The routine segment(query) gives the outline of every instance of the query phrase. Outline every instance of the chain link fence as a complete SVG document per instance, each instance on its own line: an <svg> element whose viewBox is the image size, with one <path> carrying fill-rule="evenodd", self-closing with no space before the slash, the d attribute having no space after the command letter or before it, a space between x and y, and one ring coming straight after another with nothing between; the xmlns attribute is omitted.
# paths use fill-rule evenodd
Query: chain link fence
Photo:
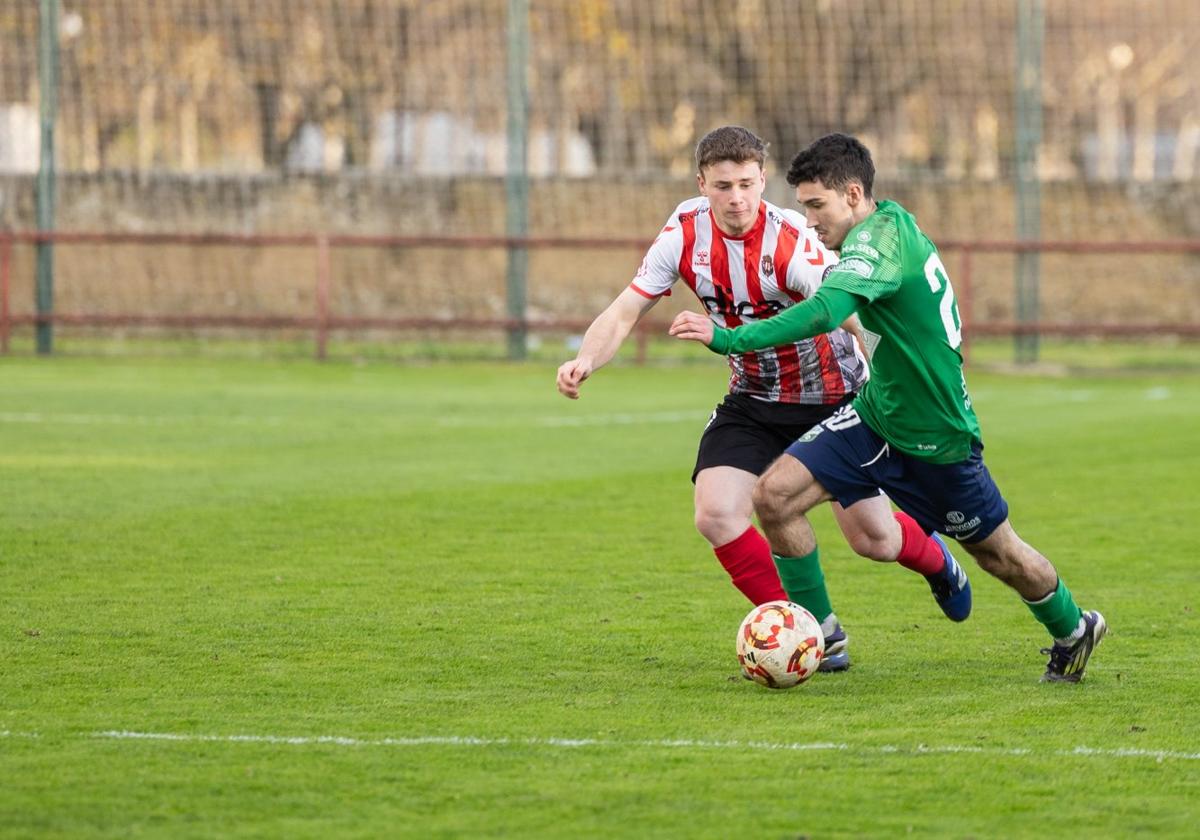
<svg viewBox="0 0 1200 840"><path fill-rule="evenodd" d="M772 143L770 201L791 202L779 173L799 147L829 130L858 134L873 150L879 170L877 193L906 202L937 241L1030 239L1017 211L1032 189L1039 211L1035 239L1134 242L1200 238L1200 70L1200 11L1191 0L581 0L44 0L0 0L0 231L35 228L41 94L38 55L41 11L57 6L57 226L62 230L275 233L315 231L383 235L503 235L514 65L529 96L519 138L528 148L528 234L650 239L670 207L694 191L692 147L702 133L723 123L744 123ZM223 306L253 315L308 293L308 258L259 250L86 245L58 249L56 305L60 310L129 310L172 299L171 307ZM348 314L398 313L433 318L507 317L504 250L406 247L334 254L334 307ZM1040 263L1042 318L1076 324L1134 319L1200 323L1200 265L1194 252L1046 256ZM625 285L640 254L629 250L532 251L523 313L534 318L589 318ZM974 271L975 318L1012 321L1021 273L1016 254L979 258ZM15 249L13 310L33 307L31 253ZM513 39L513 11L522 13L523 38Z"/></svg>

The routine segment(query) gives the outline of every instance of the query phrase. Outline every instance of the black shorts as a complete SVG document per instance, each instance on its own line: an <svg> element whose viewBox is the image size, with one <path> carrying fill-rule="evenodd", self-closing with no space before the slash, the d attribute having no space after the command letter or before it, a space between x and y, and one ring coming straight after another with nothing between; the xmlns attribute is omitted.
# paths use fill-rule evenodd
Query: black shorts
<svg viewBox="0 0 1200 840"><path fill-rule="evenodd" d="M729 466L759 475L794 442L813 427L831 415L840 407L853 401L855 394L850 394L838 403L830 405L811 405L769 402L742 395L726 396L713 412L699 442L698 453L692 479L703 469L720 466Z"/></svg>

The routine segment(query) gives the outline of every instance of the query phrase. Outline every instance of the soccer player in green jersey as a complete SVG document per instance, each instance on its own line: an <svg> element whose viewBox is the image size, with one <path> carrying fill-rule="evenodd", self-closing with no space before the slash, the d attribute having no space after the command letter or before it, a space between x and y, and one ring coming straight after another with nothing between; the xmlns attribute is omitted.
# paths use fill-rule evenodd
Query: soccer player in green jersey
<svg viewBox="0 0 1200 840"><path fill-rule="evenodd" d="M854 550L865 556L895 558L911 566L910 547L936 531L957 539L985 570L1015 590L1054 639L1043 680L1077 682L1107 628L1101 613L1081 610L1051 563L1016 534L1008 519L1008 507L983 462L981 433L962 370L960 318L949 277L934 245L901 205L872 198L874 168L869 151L856 138L834 133L817 140L793 159L787 177L807 220L825 246L841 254L815 295L771 318L734 329L715 328L710 319L688 312L679 314L669 332L678 338L701 341L720 354L745 352L819 334L857 313L872 348L871 377L853 402L800 438L761 477L754 491L755 508L769 540L802 544L813 531L804 514L826 499L840 506L838 520ZM894 515L888 497L901 509Z"/></svg>

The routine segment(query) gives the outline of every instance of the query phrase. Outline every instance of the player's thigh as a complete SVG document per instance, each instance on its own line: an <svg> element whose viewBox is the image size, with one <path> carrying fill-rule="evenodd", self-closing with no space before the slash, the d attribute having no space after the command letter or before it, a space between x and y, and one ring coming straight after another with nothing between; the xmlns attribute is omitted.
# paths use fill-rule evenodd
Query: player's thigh
<svg viewBox="0 0 1200 840"><path fill-rule="evenodd" d="M832 497L805 465L790 454L784 454L774 461L758 480L754 490L754 506L760 515L782 512L804 513Z"/></svg>
<svg viewBox="0 0 1200 840"><path fill-rule="evenodd" d="M878 496L880 491L878 480L869 468L887 448L887 444L861 420L852 406L845 406L813 428L788 447L786 454L800 463L827 494L822 498L832 498L848 509L860 501Z"/></svg>
<svg viewBox="0 0 1200 840"><path fill-rule="evenodd" d="M716 466L702 469L696 474L694 500L697 518L743 518L749 522L752 512L752 495L758 476L754 473L731 466Z"/></svg>
<svg viewBox="0 0 1200 840"><path fill-rule="evenodd" d="M861 500L847 507L834 501L832 507L835 518L847 541L857 553L879 560L889 559L899 553L902 539L899 527L892 512L891 502L887 496L880 493L872 497Z"/></svg>

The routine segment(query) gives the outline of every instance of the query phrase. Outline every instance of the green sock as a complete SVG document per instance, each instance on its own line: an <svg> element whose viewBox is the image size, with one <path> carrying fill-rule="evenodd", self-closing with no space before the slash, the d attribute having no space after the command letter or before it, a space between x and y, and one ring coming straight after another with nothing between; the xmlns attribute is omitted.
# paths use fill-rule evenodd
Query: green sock
<svg viewBox="0 0 1200 840"><path fill-rule="evenodd" d="M1076 631L1082 614L1065 584L1060 578L1054 591L1044 598L1035 602L1026 602L1034 616L1043 624L1055 639L1066 639Z"/></svg>
<svg viewBox="0 0 1200 840"><path fill-rule="evenodd" d="M815 616L820 623L833 612L823 573L819 561L819 549L815 549L804 557L786 557L774 554L774 559L783 586L791 601L804 607Z"/></svg>

